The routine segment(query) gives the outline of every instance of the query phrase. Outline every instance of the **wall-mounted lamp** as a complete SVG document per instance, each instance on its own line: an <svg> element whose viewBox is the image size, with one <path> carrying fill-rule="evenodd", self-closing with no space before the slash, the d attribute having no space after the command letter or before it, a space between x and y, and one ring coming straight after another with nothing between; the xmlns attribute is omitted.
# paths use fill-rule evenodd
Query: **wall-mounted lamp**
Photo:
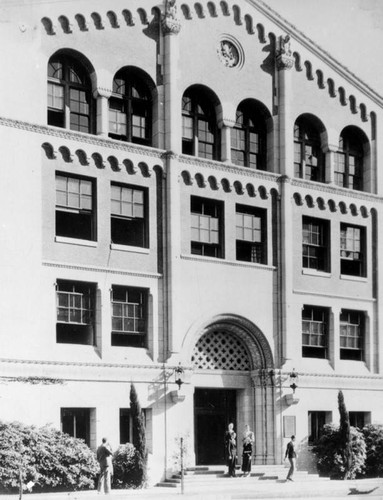
<svg viewBox="0 0 383 500"><path fill-rule="evenodd" d="M293 369L289 376L290 378L290 387L293 391L293 394L295 394L295 391L298 387L297 383L298 381L298 374L296 373L294 367Z"/></svg>
<svg viewBox="0 0 383 500"><path fill-rule="evenodd" d="M174 370L175 382L178 386L178 390L176 391L171 391L170 394L171 398L174 403L182 402L185 398L185 394L182 394L180 391L182 386L184 382L183 378L184 376L184 371L181 365L181 363L179 363L179 364Z"/></svg>
<svg viewBox="0 0 383 500"><path fill-rule="evenodd" d="M285 395L285 401L288 406L299 403L299 399L295 394L295 392L298 387L298 374L296 373L294 367L292 371L289 375L290 384L290 388L294 391L290 394Z"/></svg>
<svg viewBox="0 0 383 500"><path fill-rule="evenodd" d="M183 383L184 383L183 379L184 373L183 367L182 369L181 364L180 364L175 368L174 372L175 378L175 382L178 386L178 390L180 390Z"/></svg>

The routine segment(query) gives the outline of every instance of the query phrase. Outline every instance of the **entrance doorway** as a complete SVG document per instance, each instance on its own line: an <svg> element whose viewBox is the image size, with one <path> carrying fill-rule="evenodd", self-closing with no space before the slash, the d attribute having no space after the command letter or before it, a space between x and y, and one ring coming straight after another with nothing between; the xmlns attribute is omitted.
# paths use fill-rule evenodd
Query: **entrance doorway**
<svg viewBox="0 0 383 500"><path fill-rule="evenodd" d="M196 389L194 396L195 428L195 443L196 465L220 465L225 464L225 453L224 436L228 425L231 421L236 428L236 390L214 389Z"/></svg>

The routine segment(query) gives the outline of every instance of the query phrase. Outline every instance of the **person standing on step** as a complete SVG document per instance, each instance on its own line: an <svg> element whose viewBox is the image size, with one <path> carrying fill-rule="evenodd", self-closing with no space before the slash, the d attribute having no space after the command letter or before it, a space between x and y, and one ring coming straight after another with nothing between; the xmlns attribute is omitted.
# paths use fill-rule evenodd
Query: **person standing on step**
<svg viewBox="0 0 383 500"><path fill-rule="evenodd" d="M285 455L285 461L287 457L288 458L290 463L290 468L287 476L286 481L293 481L293 476L296 469L296 465L297 453L295 447L295 437L293 434L290 441L287 445Z"/></svg>
<svg viewBox="0 0 383 500"><path fill-rule="evenodd" d="M100 446L98 447L96 455L100 466L100 472L97 489L98 493L102 493L109 494L111 489L111 476L113 475L113 471L112 456L113 452L107 438L104 437Z"/></svg>
<svg viewBox="0 0 383 500"><path fill-rule="evenodd" d="M248 477L251 472L251 466L253 450L254 437L254 433L250 429L249 425L246 424L242 439L243 443L242 461L242 465L243 477Z"/></svg>
<svg viewBox="0 0 383 500"><path fill-rule="evenodd" d="M236 434L234 430L234 424L229 422L228 429L225 434L225 448L227 457L228 471L228 475L231 477L235 477L236 456L237 452L236 441Z"/></svg>

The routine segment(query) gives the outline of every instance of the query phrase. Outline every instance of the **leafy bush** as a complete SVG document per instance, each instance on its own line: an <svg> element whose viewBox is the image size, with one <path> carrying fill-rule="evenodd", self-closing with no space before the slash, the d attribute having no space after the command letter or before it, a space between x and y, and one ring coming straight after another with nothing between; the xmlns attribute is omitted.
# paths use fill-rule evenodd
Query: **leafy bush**
<svg viewBox="0 0 383 500"><path fill-rule="evenodd" d="M136 488L141 486L140 459L139 454L133 445L129 443L122 445L116 450L113 456L113 467L114 471L113 478L113 486L118 489L127 488Z"/></svg>
<svg viewBox="0 0 383 500"><path fill-rule="evenodd" d="M317 464L320 474L336 479L344 478L345 474L345 466L342 455L342 439L339 427L332 424L326 424L323 428L323 434L316 443L313 448L318 460ZM351 438L352 460L351 467L349 473L349 478L355 478L355 475L363 473L366 456L366 446L363 434L355 428L351 426L350 430Z"/></svg>
<svg viewBox="0 0 383 500"><path fill-rule="evenodd" d="M383 425L373 425L371 424L364 427L362 431L365 439L367 452L366 465L365 463L366 470L365 472L367 477L383 477Z"/></svg>
<svg viewBox="0 0 383 500"><path fill-rule="evenodd" d="M34 426L27 426L19 422L5 423L0 421L0 492L7 492L17 490L19 486L19 472L21 468L23 485L34 483L34 490L70 489L72 490L89 489L93 488L99 467L94 454L82 440L71 437L49 426L38 428Z"/></svg>

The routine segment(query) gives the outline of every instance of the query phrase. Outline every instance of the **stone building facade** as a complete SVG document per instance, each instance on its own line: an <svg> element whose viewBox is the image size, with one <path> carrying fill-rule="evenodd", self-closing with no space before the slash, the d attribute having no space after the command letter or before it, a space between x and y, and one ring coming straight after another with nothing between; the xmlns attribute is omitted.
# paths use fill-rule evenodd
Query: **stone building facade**
<svg viewBox="0 0 383 500"><path fill-rule="evenodd" d="M3 163L0 176L1 231L0 370L1 419L53 425L85 440L93 449L106 433L114 447L133 439L129 408L130 383L134 383L145 414L151 479L157 481L173 468L180 436L186 438L189 464L224 464L223 432L231 420L240 435L247 422L256 432L255 464L279 464L289 435L296 434L302 462L307 466L311 445L324 423L338 420L337 391L342 388L353 425L383 422L383 351L380 333L382 268L378 264L383 235L378 226L383 215L383 179L378 167L383 160L383 146L378 125L382 115L383 98L260 0L197 2L135 0L102 2L102 0L2 5L2 61L0 131Z"/></svg>

